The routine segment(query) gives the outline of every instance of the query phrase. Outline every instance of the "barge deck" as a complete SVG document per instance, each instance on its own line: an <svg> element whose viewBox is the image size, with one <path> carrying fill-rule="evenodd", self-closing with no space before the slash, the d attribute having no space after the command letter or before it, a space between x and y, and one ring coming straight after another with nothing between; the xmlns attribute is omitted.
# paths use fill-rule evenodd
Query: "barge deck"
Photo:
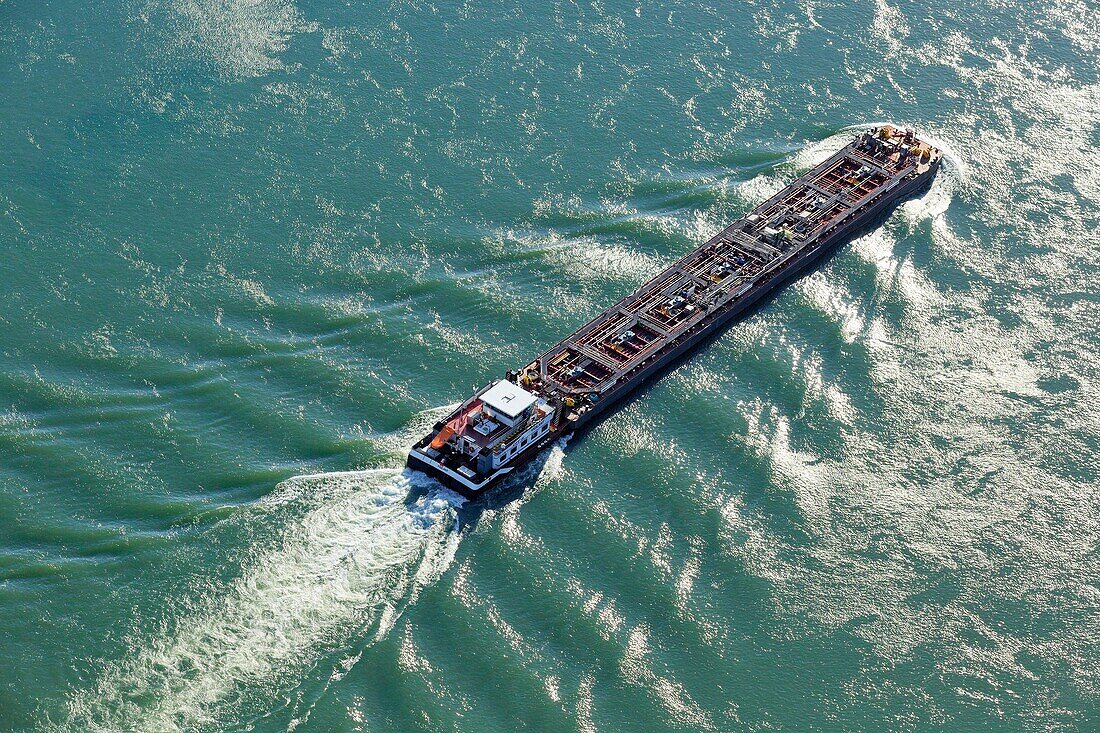
<svg viewBox="0 0 1100 733"><path fill-rule="evenodd" d="M465 496L477 496L530 459L553 441L586 425L644 382L838 245L874 225L893 205L927 188L942 162L941 152L909 131L885 125L867 131L795 181L523 367L480 389L440 422L410 450L408 466L424 471Z"/></svg>

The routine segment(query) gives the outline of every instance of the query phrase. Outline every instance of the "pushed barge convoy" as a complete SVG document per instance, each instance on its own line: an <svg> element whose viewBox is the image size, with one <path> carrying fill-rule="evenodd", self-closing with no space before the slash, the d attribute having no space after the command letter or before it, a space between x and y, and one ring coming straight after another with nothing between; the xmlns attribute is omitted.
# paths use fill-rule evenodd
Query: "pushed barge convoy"
<svg viewBox="0 0 1100 733"><path fill-rule="evenodd" d="M553 441L584 426L639 385L838 244L873 225L892 205L928 187L941 163L941 151L916 137L913 132L885 125L866 132L698 248L682 258L527 365L477 391L413 446L408 457L408 467L423 471L465 496L473 498L524 464Z"/></svg>

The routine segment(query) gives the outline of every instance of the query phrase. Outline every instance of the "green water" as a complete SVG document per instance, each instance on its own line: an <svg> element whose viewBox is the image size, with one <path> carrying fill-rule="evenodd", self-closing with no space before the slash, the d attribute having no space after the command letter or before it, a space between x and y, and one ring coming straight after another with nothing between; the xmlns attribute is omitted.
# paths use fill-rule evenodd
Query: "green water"
<svg viewBox="0 0 1100 733"><path fill-rule="evenodd" d="M1100 266L1100 32L1093 3L831 2L325 2L318 0L0 0L0 731L1095 731L1100 725L1100 500L1097 493ZM913 126L948 150L949 163L933 187L590 432L560 449L488 508L472 508L399 472L408 444L470 388L521 364L845 142L855 129L884 119Z"/></svg>

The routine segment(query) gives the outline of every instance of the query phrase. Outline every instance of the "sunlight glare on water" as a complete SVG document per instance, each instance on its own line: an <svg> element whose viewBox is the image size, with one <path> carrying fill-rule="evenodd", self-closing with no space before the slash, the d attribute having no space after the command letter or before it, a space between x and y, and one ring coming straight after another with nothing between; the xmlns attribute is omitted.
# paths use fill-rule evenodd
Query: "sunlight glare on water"
<svg viewBox="0 0 1100 733"><path fill-rule="evenodd" d="M362 648L361 636L383 637L423 586L438 579L452 562L459 538L455 530L454 494L432 487L408 504L409 478L397 470L378 470L305 476L288 480L275 488L276 501L263 501L249 521L289 523L276 547L256 550L229 589L200 599L195 610L146 648L136 649L136 656L108 668L95 689L74 699L66 730L187 730L224 721L228 702L234 717L259 694L273 695L321 660L325 652L353 643Z"/></svg>
<svg viewBox="0 0 1100 733"><path fill-rule="evenodd" d="M1100 728L1096 610L1100 353L1096 332L1100 170L1100 31L1088 2L979 3L972 0L574 3L324 3L313 0L112 0L96 5L0 1L0 227L5 295L0 301L0 608L0 731L505 731L848 730L1085 731ZM400 470L408 447L470 392L545 349L874 123L910 126L947 152L933 187L842 248L714 342L482 504L466 504Z"/></svg>

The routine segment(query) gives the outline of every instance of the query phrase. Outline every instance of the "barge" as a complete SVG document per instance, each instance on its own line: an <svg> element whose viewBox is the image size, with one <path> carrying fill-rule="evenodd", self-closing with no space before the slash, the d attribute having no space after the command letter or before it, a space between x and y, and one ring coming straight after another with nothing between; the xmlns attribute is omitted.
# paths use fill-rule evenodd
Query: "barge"
<svg viewBox="0 0 1100 733"><path fill-rule="evenodd" d="M897 203L926 189L941 165L942 151L915 136L914 132L884 125L863 132L837 152L529 363L484 386L439 422L409 450L408 467L424 472L466 497L476 497L526 464L551 443L582 428L653 376L845 241L877 224Z"/></svg>

